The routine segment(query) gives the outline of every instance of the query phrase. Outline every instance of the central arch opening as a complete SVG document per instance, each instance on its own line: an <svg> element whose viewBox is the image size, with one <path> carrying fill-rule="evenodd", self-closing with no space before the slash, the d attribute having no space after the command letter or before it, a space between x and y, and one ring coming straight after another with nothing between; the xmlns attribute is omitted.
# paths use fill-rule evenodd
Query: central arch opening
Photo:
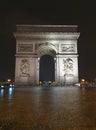
<svg viewBox="0 0 96 130"><path fill-rule="evenodd" d="M55 81L55 66L54 57L53 57L49 55L43 55L42 57L41 55L39 66L39 81L48 81L46 82L51 81Z"/></svg>

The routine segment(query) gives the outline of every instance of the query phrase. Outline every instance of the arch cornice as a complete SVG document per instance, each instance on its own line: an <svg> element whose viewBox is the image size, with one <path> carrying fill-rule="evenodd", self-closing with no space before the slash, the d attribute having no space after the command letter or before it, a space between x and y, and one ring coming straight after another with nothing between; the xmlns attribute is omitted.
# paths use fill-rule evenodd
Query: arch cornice
<svg viewBox="0 0 96 130"><path fill-rule="evenodd" d="M78 39L78 38L80 34L76 32L53 32L55 33L51 32L34 32L36 33L30 32L17 32L15 33L14 34L15 38L19 39L17 40L23 40L21 39L26 40L32 40L36 39L34 40L43 39L49 39L53 40L64 39L76 39L74 40Z"/></svg>

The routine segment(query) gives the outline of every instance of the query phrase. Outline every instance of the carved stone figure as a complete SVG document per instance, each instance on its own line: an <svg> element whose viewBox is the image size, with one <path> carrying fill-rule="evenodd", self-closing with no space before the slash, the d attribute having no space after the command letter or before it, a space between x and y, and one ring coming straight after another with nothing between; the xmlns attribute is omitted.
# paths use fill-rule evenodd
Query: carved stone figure
<svg viewBox="0 0 96 130"><path fill-rule="evenodd" d="M65 60L63 60L64 64L64 69L65 75L63 76L73 76L73 60L69 58Z"/></svg>
<svg viewBox="0 0 96 130"><path fill-rule="evenodd" d="M20 69L22 74L28 75L29 73L29 64L27 59L23 59L21 62Z"/></svg>

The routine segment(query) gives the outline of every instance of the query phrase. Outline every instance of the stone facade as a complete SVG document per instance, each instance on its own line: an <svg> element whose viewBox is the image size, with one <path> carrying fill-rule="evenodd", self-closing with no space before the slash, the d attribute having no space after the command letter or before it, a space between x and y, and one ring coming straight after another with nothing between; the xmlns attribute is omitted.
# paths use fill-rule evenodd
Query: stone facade
<svg viewBox="0 0 96 130"><path fill-rule="evenodd" d="M17 25L16 27L16 31L14 34L14 35L16 39L16 57L15 76L15 84L18 85L35 85L39 83L39 62L40 58L44 55L49 55L53 57L55 62L55 82L58 83L58 82L66 84L71 84L78 83L78 57L77 42L79 35L79 34L77 31L77 26L75 25Z"/></svg>

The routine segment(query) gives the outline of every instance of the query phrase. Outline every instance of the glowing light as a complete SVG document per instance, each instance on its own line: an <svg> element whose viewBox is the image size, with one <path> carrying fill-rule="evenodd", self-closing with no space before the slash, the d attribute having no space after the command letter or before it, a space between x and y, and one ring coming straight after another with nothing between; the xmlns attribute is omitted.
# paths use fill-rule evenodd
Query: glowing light
<svg viewBox="0 0 96 130"><path fill-rule="evenodd" d="M13 91L13 89L11 88L9 88L9 95L11 95Z"/></svg>
<svg viewBox="0 0 96 130"><path fill-rule="evenodd" d="M11 87L14 85L10 84L10 88Z"/></svg>
<svg viewBox="0 0 96 130"><path fill-rule="evenodd" d="M85 79L80 80L83 82L85 82Z"/></svg>
<svg viewBox="0 0 96 130"><path fill-rule="evenodd" d="M7 79L8 82L11 82L11 79Z"/></svg>
<svg viewBox="0 0 96 130"><path fill-rule="evenodd" d="M4 93L4 89L1 89L0 92L1 95L5 94Z"/></svg>
<svg viewBox="0 0 96 130"><path fill-rule="evenodd" d="M1 85L1 88L4 88L4 85Z"/></svg>

